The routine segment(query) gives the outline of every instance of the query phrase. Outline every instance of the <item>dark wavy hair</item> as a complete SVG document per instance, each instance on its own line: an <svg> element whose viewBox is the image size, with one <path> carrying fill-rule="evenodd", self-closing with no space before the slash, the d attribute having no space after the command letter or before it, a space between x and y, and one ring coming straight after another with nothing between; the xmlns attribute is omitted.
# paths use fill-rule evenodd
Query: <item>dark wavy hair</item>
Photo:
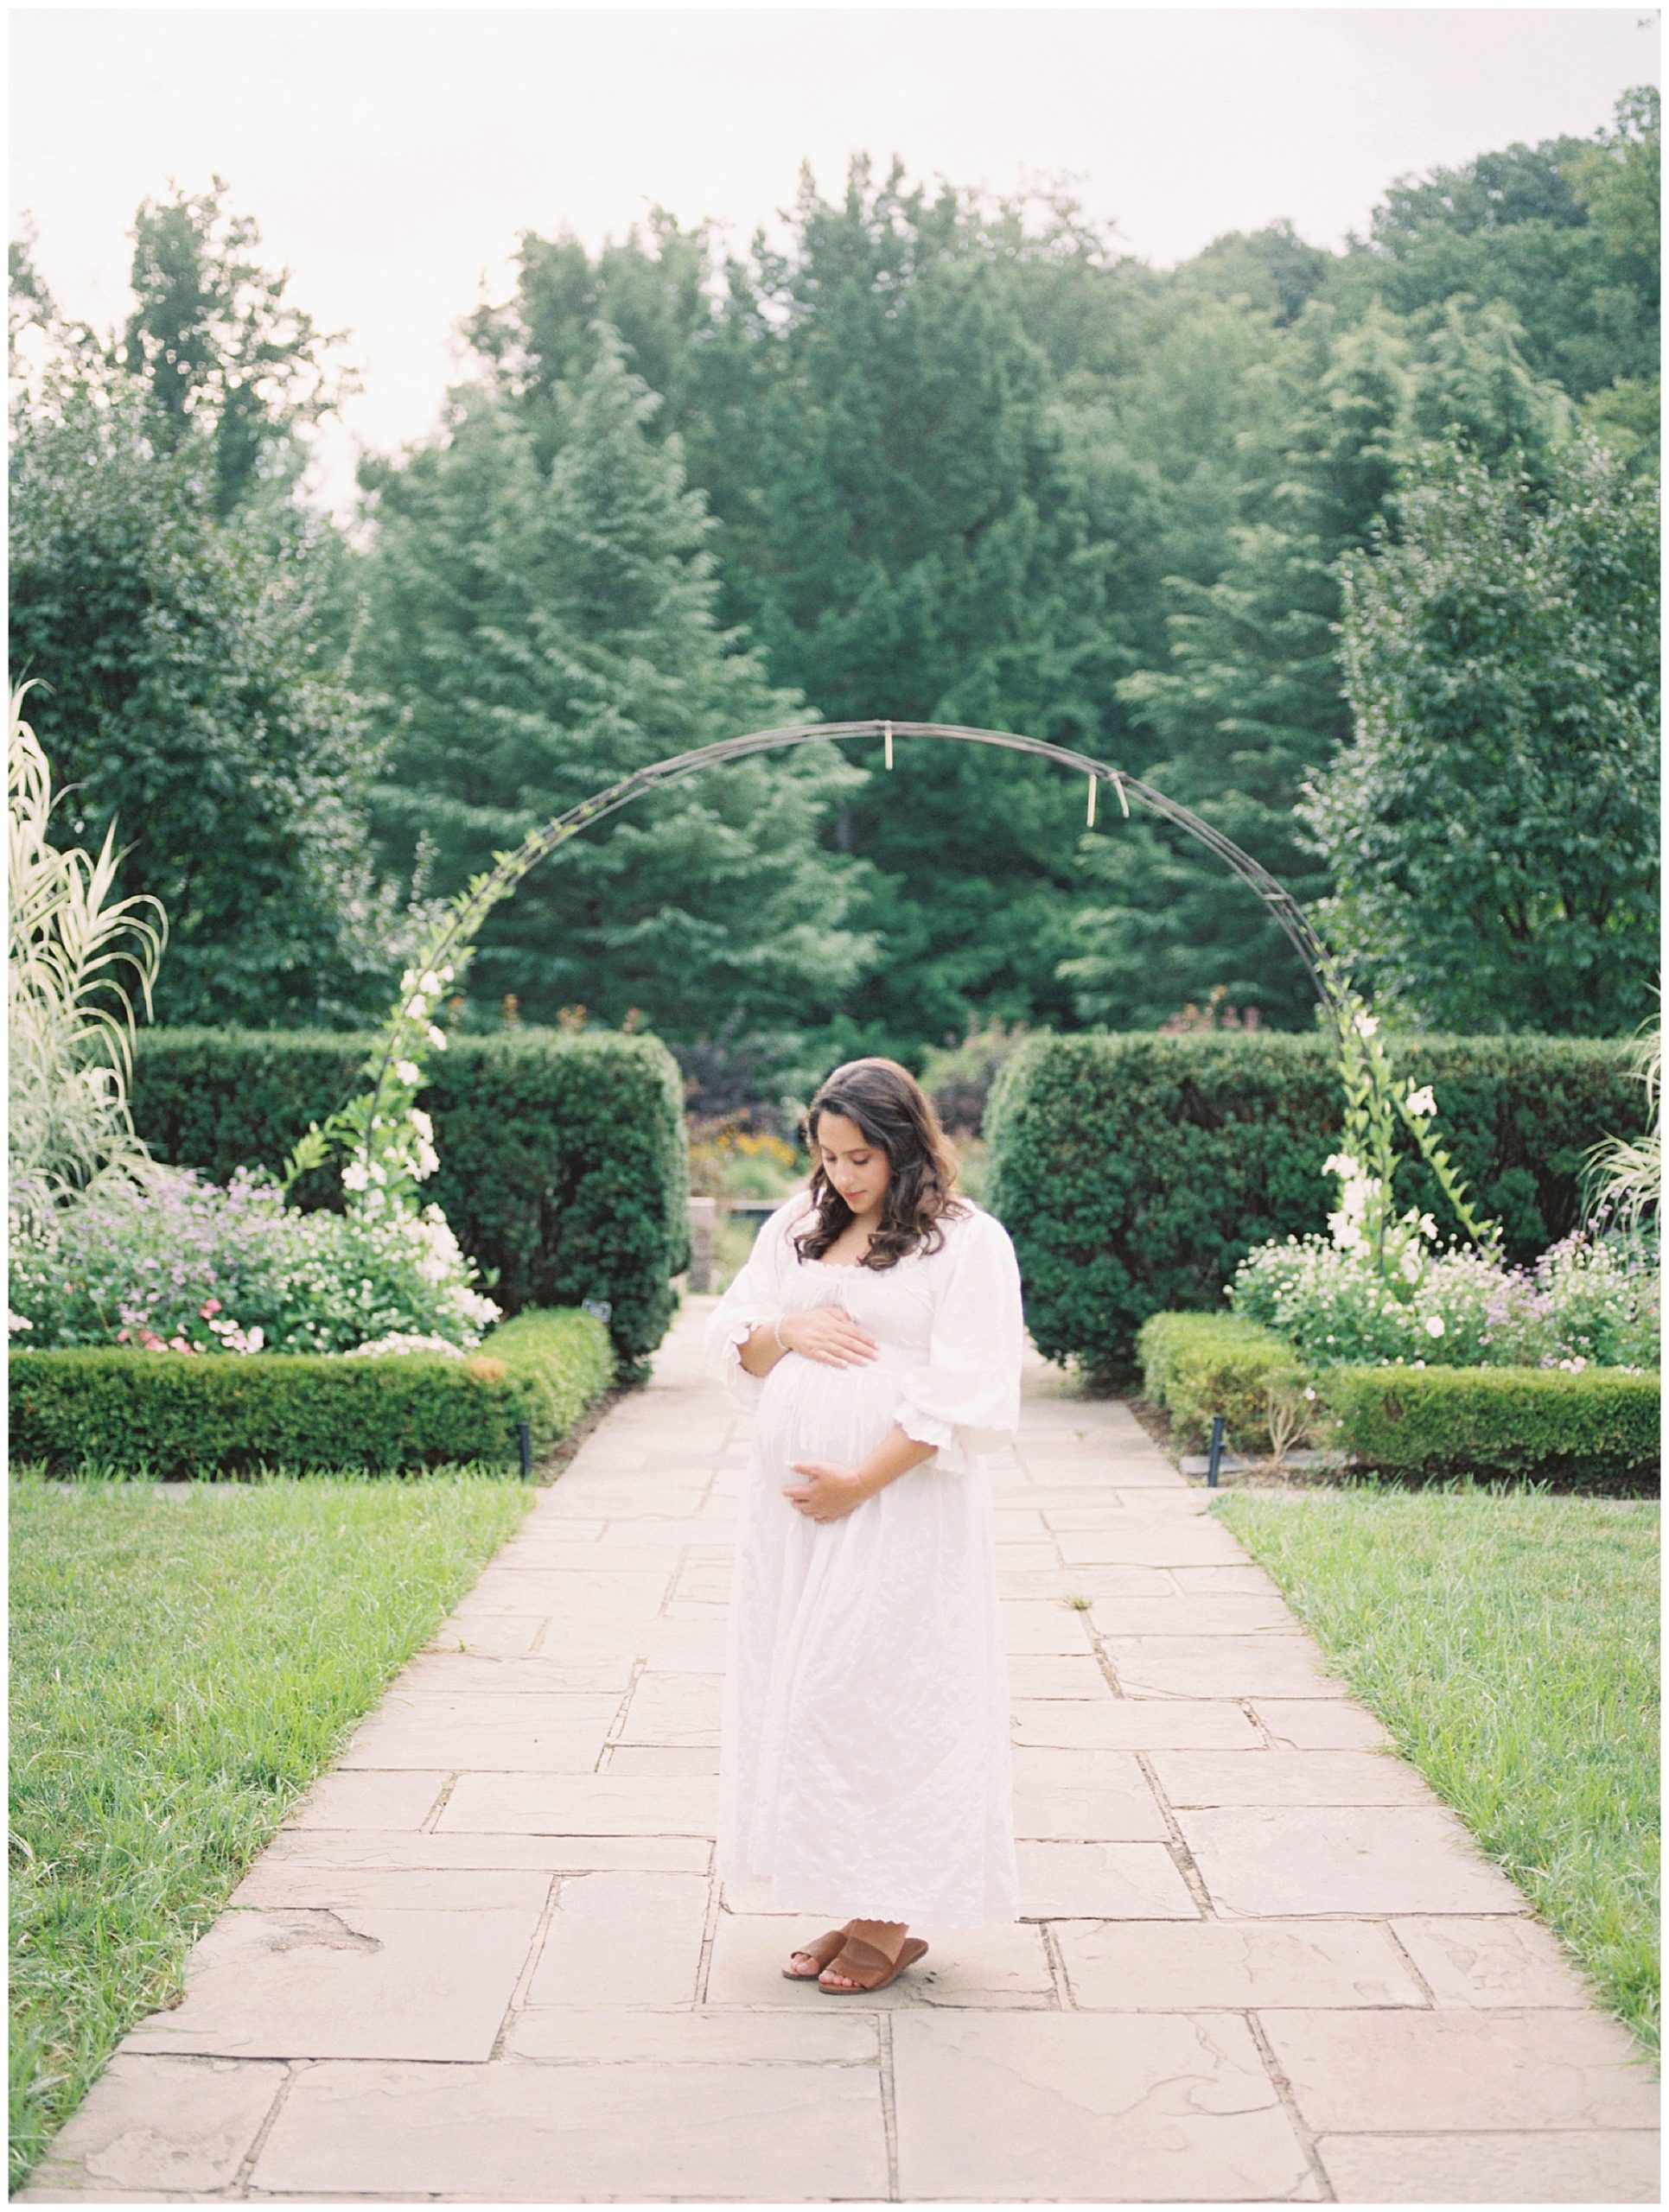
<svg viewBox="0 0 1669 2212"><path fill-rule="evenodd" d="M968 1201L954 1191L959 1166L931 1103L908 1069L889 1058L871 1055L841 1065L823 1081L806 1111L803 1133L815 1165L809 1186L814 1210L806 1226L793 1240L802 1259L819 1260L855 1218L852 1210L829 1179L818 1153L818 1127L824 1114L838 1114L855 1122L869 1142L884 1152L891 1174L882 1201L881 1221L861 1266L882 1271L917 1249L936 1252L945 1242L940 1220L961 1218L971 1211Z"/></svg>

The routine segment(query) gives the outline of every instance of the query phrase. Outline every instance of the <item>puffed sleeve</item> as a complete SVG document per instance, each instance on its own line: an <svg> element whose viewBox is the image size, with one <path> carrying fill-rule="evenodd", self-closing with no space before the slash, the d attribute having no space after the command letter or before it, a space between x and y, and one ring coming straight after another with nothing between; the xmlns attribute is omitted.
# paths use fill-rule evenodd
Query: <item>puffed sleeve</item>
<svg viewBox="0 0 1669 2212"><path fill-rule="evenodd" d="M939 1446L935 1464L950 1472L970 1473L971 1459L997 1452L1018 1433L1025 1337L1020 1270L1011 1239L1001 1223L983 1211L947 1228L950 1247L940 1256L945 1274L937 1288L927 1359L905 1372L895 1419L908 1435Z"/></svg>
<svg viewBox="0 0 1669 2212"><path fill-rule="evenodd" d="M756 1407L765 1379L751 1374L741 1365L740 1351L752 1329L760 1323L775 1320L787 1309L784 1291L787 1269L795 1257L787 1240L789 1226L803 1208L803 1193L796 1192L761 1223L749 1259L736 1274L707 1320L704 1352L708 1367L717 1370L731 1397L749 1411Z"/></svg>

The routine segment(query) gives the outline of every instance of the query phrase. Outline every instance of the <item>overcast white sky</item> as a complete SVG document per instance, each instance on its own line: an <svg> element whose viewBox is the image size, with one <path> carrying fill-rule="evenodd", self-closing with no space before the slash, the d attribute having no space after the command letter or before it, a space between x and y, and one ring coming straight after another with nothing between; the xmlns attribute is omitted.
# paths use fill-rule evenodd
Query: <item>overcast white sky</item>
<svg viewBox="0 0 1669 2212"><path fill-rule="evenodd" d="M33 218L40 268L66 311L109 327L126 312L130 226L142 198L226 178L233 206L258 222L265 261L292 271L291 296L327 329L347 328L366 388L318 453L317 486L340 511L350 501L355 448L389 449L426 431L462 359L452 329L477 298L507 291L519 233L570 228L593 247L662 202L685 222L717 218L737 249L791 200L802 158L826 194L838 192L852 151L903 156L912 177L1006 189L1069 173L1091 212L1115 220L1124 249L1168 266L1224 232L1286 217L1313 243L1341 245L1393 179L1514 142L1600 129L1627 86L1659 79L1659 12L1641 7L1582 9L13 9L10 14L12 224Z"/></svg>

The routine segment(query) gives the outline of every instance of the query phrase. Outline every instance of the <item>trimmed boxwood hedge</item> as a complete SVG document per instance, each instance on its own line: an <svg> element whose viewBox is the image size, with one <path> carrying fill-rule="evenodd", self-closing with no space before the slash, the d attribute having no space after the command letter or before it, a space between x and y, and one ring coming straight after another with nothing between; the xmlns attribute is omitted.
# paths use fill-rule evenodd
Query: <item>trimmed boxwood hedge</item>
<svg viewBox="0 0 1669 2212"><path fill-rule="evenodd" d="M1170 1413L1174 1440L1183 1448L1206 1444L1215 1414L1225 1415L1225 1441L1232 1451L1255 1452L1269 1449L1266 1386L1272 1382L1302 1385L1308 1378L1294 1349L1284 1340L1262 1326L1235 1316L1167 1313L1150 1316L1138 1332L1136 1349L1142 1365L1143 1395Z"/></svg>
<svg viewBox="0 0 1669 2212"><path fill-rule="evenodd" d="M615 1379L615 1363L607 1329L594 1315L571 1311L530 1311L495 1329L476 1352L460 1359L430 1353L362 1358L284 1354L194 1354L101 1347L12 1352L8 1366L11 1457L63 1472L90 1463L173 1476L244 1472L263 1465L388 1471L472 1460L508 1465L519 1461L518 1424L529 1421L536 1447L557 1441Z"/></svg>
<svg viewBox="0 0 1669 2212"><path fill-rule="evenodd" d="M441 1166L424 1191L442 1205L463 1249L494 1279L488 1287L506 1313L608 1300L613 1343L626 1380L639 1379L677 1308L670 1279L689 1265L688 1157L681 1075L667 1048L653 1036L525 1027L488 1037L455 1036L432 1059L422 1103L433 1119ZM225 1182L238 1166L264 1166L276 1173L309 1122L323 1120L354 1094L369 1039L345 1033L150 1029L137 1039L132 1097L136 1127L159 1158ZM341 1205L337 1177L322 1170L298 1183L292 1195L303 1205Z"/></svg>
<svg viewBox="0 0 1669 2212"><path fill-rule="evenodd" d="M1159 1311L1225 1312L1223 1292L1241 1257L1270 1237L1324 1230L1335 1186L1323 1168L1341 1135L1342 1103L1329 1041L1321 1034L1036 1033L1023 1041L997 1075L987 1110L988 1204L1012 1235L1024 1279L1028 1323L1040 1351L1076 1363L1099 1383L1125 1380L1140 1325ZM1392 1041L1398 1077L1435 1086L1442 1141L1475 1205L1503 1220L1508 1260L1525 1265L1576 1224L1583 1148L1606 1135L1642 1134L1648 1109L1627 1040L1424 1035ZM1436 1179L1401 1131L1400 1201L1430 1211L1445 1234L1455 1224Z"/></svg>
<svg viewBox="0 0 1669 2212"><path fill-rule="evenodd" d="M1657 1487L1660 1461L1660 1376L1602 1368L1572 1370L1515 1368L1392 1367L1328 1368L1313 1378L1331 1418L1330 1442L1364 1466L1432 1476L1473 1471L1523 1475L1586 1485Z"/></svg>
<svg viewBox="0 0 1669 2212"><path fill-rule="evenodd" d="M1150 1317L1137 1334L1145 1395L1170 1414L1174 1442L1182 1449L1205 1444L1214 1414L1224 1414L1229 1448L1254 1453L1270 1449L1264 1386L1271 1379L1312 1386L1316 1393L1315 1442L1365 1469L1428 1477L1467 1472L1556 1479L1579 1485L1651 1489L1659 1481L1660 1376L1613 1369L1564 1370L1341 1365L1307 1372L1291 1346L1274 1332L1238 1317L1169 1312Z"/></svg>

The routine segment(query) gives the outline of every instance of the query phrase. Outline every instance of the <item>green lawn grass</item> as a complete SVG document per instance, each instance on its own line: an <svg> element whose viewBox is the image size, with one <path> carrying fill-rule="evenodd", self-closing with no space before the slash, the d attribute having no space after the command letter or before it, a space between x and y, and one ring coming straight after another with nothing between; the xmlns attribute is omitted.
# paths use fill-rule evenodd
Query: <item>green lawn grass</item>
<svg viewBox="0 0 1669 2212"><path fill-rule="evenodd" d="M1596 1499L1467 1484L1421 1490L1376 1485L1273 1497L1231 1491L1214 1509L1275 1580L1354 1694L1384 1721L1397 1750L1425 1776L1588 1970L1598 1991L1652 2051L1659 2050L1658 1501Z"/></svg>
<svg viewBox="0 0 1669 2212"><path fill-rule="evenodd" d="M179 1988L186 1954L289 1809L522 1517L535 1491L499 1471L460 1467L405 1478L325 1474L175 1484L92 1480L48 1482L24 1470L10 1486L12 2037L10 2158L14 2190L96 2076L121 2034Z"/></svg>

